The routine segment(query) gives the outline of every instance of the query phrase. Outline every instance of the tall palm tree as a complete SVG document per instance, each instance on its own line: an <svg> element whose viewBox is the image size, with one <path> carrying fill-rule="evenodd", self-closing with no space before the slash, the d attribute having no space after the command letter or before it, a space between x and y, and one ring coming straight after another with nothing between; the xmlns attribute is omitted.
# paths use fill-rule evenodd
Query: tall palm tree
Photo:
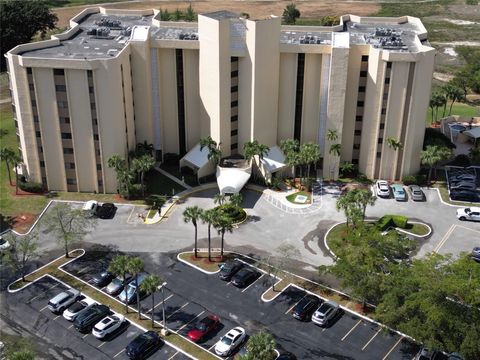
<svg viewBox="0 0 480 360"><path fill-rule="evenodd" d="M338 157L339 156L341 155L341 144L337 143L335 144L333 144L330 146L329 153L334 155Z"/></svg>
<svg viewBox="0 0 480 360"><path fill-rule="evenodd" d="M230 204L231 204L234 206L240 207L243 201L243 198L241 194L240 193L236 193L236 194L231 195L229 200Z"/></svg>
<svg viewBox="0 0 480 360"><path fill-rule="evenodd" d="M446 97L451 101L448 114L450 117L452 110L452 108L455 102L460 100L464 98L466 96L465 95L462 89L457 86L450 83L449 83L442 88L445 92ZM444 108L444 113L445 111L445 106ZM445 117L445 112L444 115Z"/></svg>
<svg viewBox="0 0 480 360"><path fill-rule="evenodd" d="M371 190L367 189L355 189L351 191L353 191L356 202L361 206L362 210L362 220L363 222L365 218L366 208L368 205L373 206L375 203L377 198L373 194Z"/></svg>
<svg viewBox="0 0 480 360"><path fill-rule="evenodd" d="M316 164L319 160L321 156L320 148L318 144L311 142L307 142L309 143L304 143L300 148L301 157L303 158L303 162L307 165L307 177L311 176L310 175L311 164Z"/></svg>
<svg viewBox="0 0 480 360"><path fill-rule="evenodd" d="M429 171L428 176L427 183L430 184L431 177L433 168L436 167L436 164L441 161L450 158L451 154L451 149L434 145L430 145L420 152L420 159L422 164L429 166Z"/></svg>
<svg viewBox="0 0 480 360"><path fill-rule="evenodd" d="M4 147L0 149L0 161L5 161L6 166L8 174L9 180L10 185L13 186L12 180L11 176L10 165L12 162L11 160L13 155L14 155L14 151L11 148L5 147Z"/></svg>
<svg viewBox="0 0 480 360"><path fill-rule="evenodd" d="M248 161L252 160L257 153L257 151L258 145L259 145L257 140L253 140L255 141L250 141L245 143L243 148L244 152L244 156L247 161Z"/></svg>
<svg viewBox="0 0 480 360"><path fill-rule="evenodd" d="M224 243L224 236L226 232L232 232L234 227L232 219L228 216L222 215L217 218L214 224L214 226L217 230L218 232L221 236L221 258L223 261Z"/></svg>
<svg viewBox="0 0 480 360"><path fill-rule="evenodd" d="M294 177L296 174L296 167L300 161L298 154L299 150L299 144L298 140L294 139L285 139L280 141L280 148L284 154L285 156L285 161L287 165L293 167L294 173Z"/></svg>
<svg viewBox="0 0 480 360"><path fill-rule="evenodd" d="M259 159L263 159L268 153L270 151L270 147L264 144L258 144L257 150L257 154L259 157Z"/></svg>
<svg viewBox="0 0 480 360"><path fill-rule="evenodd" d="M203 210L201 209L197 206L193 206L191 207L187 207L183 213L185 223L192 222L195 228L195 246L194 250L195 258L197 258L197 234L198 236L197 221L201 219L202 219Z"/></svg>
<svg viewBox="0 0 480 360"><path fill-rule="evenodd" d="M387 146L396 151L403 148L403 144L399 141L396 139L392 137L388 137L386 140Z"/></svg>
<svg viewBox="0 0 480 360"><path fill-rule="evenodd" d="M145 154L137 158L133 159L132 164L133 169L135 169L135 171L140 173L140 178L142 191L142 195L144 198L145 194L145 190L144 179L145 173L152 169L155 164L155 160L152 155L147 154Z"/></svg>
<svg viewBox="0 0 480 360"><path fill-rule="evenodd" d="M205 211L204 211L201 216L202 217L202 221L208 225L208 258L210 262L211 260L211 226L216 223L216 222L219 217L219 212L214 209L210 209Z"/></svg>
<svg viewBox="0 0 480 360"><path fill-rule="evenodd" d="M108 270L110 272L116 276L121 277L124 285L123 291L126 293L127 286L126 279L129 272L129 267L130 257L127 255L116 255L112 260L109 265ZM128 313L128 303L125 299L125 312Z"/></svg>
<svg viewBox="0 0 480 360"><path fill-rule="evenodd" d="M262 331L252 335L249 339L247 344L247 348L248 352L245 359L266 360L274 360L277 356L275 351L276 345L275 340L272 335L264 331ZM243 360L244 356L240 358Z"/></svg>
<svg viewBox="0 0 480 360"><path fill-rule="evenodd" d="M107 160L107 164L109 168L113 168L116 173L117 181L117 185L121 193L124 189L127 196L129 199L129 185L133 178L132 173L128 170L127 165L125 160L121 158L118 154L114 154Z"/></svg>
<svg viewBox="0 0 480 360"><path fill-rule="evenodd" d="M222 153L220 149L220 147L221 143L217 144L217 142L210 137L212 136L208 136L200 139L200 150L202 151L206 146L209 151L208 158L208 159L212 161L217 165L222 157Z"/></svg>
<svg viewBox="0 0 480 360"><path fill-rule="evenodd" d="M156 275L152 274L149 274L144 280L140 286L141 291L148 295L151 295L152 299L151 316L151 323L152 329L154 326L154 310L155 304L154 295L158 288L163 282L161 278Z"/></svg>
<svg viewBox="0 0 480 360"><path fill-rule="evenodd" d="M137 304L138 318L140 318L140 293L138 283L138 276L144 269L144 263L142 259L138 257L131 257L128 262L128 272L134 276L135 278L135 285L137 290L136 292L137 300Z"/></svg>
<svg viewBox="0 0 480 360"><path fill-rule="evenodd" d="M213 198L214 204L219 204L220 206L224 203L226 198L225 194L220 193L216 193Z"/></svg>

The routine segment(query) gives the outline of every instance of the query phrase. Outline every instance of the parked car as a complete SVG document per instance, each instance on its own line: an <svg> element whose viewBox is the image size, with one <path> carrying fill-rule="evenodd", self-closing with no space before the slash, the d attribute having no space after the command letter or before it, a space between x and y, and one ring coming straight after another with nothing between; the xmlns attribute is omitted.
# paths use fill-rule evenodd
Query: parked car
<svg viewBox="0 0 480 360"><path fill-rule="evenodd" d="M115 276L111 273L107 271L102 271L102 272L95 274L92 278L92 283L97 286L101 288L107 285L113 280Z"/></svg>
<svg viewBox="0 0 480 360"><path fill-rule="evenodd" d="M164 344L163 340L159 337L157 333L153 331L148 331L139 335L135 338L128 344L126 348L126 352L127 356L131 359L141 359L146 358L152 353L159 348Z"/></svg>
<svg viewBox="0 0 480 360"><path fill-rule="evenodd" d="M124 281L121 277L118 277L112 280L105 290L108 294L112 295L116 295L120 293L123 289L125 284L129 284L130 280L131 282L133 277L127 276Z"/></svg>
<svg viewBox="0 0 480 360"><path fill-rule="evenodd" d="M390 187L387 181L381 180L377 180L374 187L375 187L375 192L378 197L387 198L391 197L390 196Z"/></svg>
<svg viewBox="0 0 480 360"><path fill-rule="evenodd" d="M475 191L477 188L476 184L472 182L461 181L461 182L450 184L450 190L468 190Z"/></svg>
<svg viewBox="0 0 480 360"><path fill-rule="evenodd" d="M314 313L312 317L312 321L316 324L321 326L325 326L333 320L340 310L340 306L336 302L332 301L327 301L322 304Z"/></svg>
<svg viewBox="0 0 480 360"><path fill-rule="evenodd" d="M216 354L220 356L226 357L232 354L235 350L237 348L243 343L246 337L245 330L241 327L235 327L222 337L220 339L216 344L214 349Z"/></svg>
<svg viewBox="0 0 480 360"><path fill-rule="evenodd" d="M424 193L422 189L417 185L411 185L408 187L410 194L410 195L413 201L424 201L426 198Z"/></svg>
<svg viewBox="0 0 480 360"><path fill-rule="evenodd" d="M480 200L480 199L477 193L472 191L464 190L453 190L450 192L450 196L451 200L459 201L474 202L479 202Z"/></svg>
<svg viewBox="0 0 480 360"><path fill-rule="evenodd" d="M297 360L296 356L293 354L289 352L284 352L286 353L282 353L275 359L278 360Z"/></svg>
<svg viewBox="0 0 480 360"><path fill-rule="evenodd" d="M480 221L480 207L468 207L470 208L465 208L457 209L457 218L462 221L469 220L476 221Z"/></svg>
<svg viewBox="0 0 480 360"><path fill-rule="evenodd" d="M78 331L83 333L91 331L95 324L103 318L109 314L110 310L106 305L99 304L95 304L85 311L81 312L75 319L73 323L74 326Z"/></svg>
<svg viewBox="0 0 480 360"><path fill-rule="evenodd" d="M303 321L309 321L312 315L322 302L317 296L311 295L307 295L292 309L292 316L297 319Z"/></svg>
<svg viewBox="0 0 480 360"><path fill-rule="evenodd" d="M96 214L96 211L98 206L98 202L95 200L89 200L83 205L82 209L87 215L92 216Z"/></svg>
<svg viewBox="0 0 480 360"><path fill-rule="evenodd" d="M4 251L10 248L11 244L6 239L1 236L0 237L0 251Z"/></svg>
<svg viewBox="0 0 480 360"><path fill-rule="evenodd" d="M258 278L259 274L257 271L250 267L245 267L240 270L233 276L231 280L232 284L236 286L237 287L244 287L251 283Z"/></svg>
<svg viewBox="0 0 480 360"><path fill-rule="evenodd" d="M121 291L121 292L118 296L119 300L123 302L127 301L127 303L131 303L132 302L136 299L137 291L137 284L139 288L140 286L148 275L147 273L139 273L137 279L137 283L136 285L135 278L135 277L130 281L127 287L125 293L125 289Z"/></svg>
<svg viewBox="0 0 480 360"><path fill-rule="evenodd" d="M102 339L113 333L119 329L123 325L125 321L125 317L122 315L113 314L104 318L93 327L92 331L92 335L99 339Z"/></svg>
<svg viewBox="0 0 480 360"><path fill-rule="evenodd" d="M72 304L63 312L63 316L66 320L70 321L74 321L77 316L83 311L90 308L92 306L97 303L94 300L87 297L83 297L83 299L81 299Z"/></svg>
<svg viewBox="0 0 480 360"><path fill-rule="evenodd" d="M391 186L393 193L394 197L396 201L407 201L407 196L405 191L403 187L399 184L394 184Z"/></svg>
<svg viewBox="0 0 480 360"><path fill-rule="evenodd" d="M102 205L97 207L96 212L96 216L101 219L109 219L113 217L115 213L116 209L115 205L112 203L103 203Z"/></svg>
<svg viewBox="0 0 480 360"><path fill-rule="evenodd" d="M475 247L472 249L472 253L471 255L472 259L476 260L476 261L480 262L480 247Z"/></svg>
<svg viewBox="0 0 480 360"><path fill-rule="evenodd" d="M48 309L54 313L61 313L68 307L80 298L81 293L77 290L72 288L58 294L54 297L48 302Z"/></svg>
<svg viewBox="0 0 480 360"><path fill-rule="evenodd" d="M424 347L423 347L413 360L447 360L449 356L445 353L440 351L430 350Z"/></svg>
<svg viewBox="0 0 480 360"><path fill-rule="evenodd" d="M235 260L230 260L225 263L221 268L219 274L220 279L227 281L230 281L232 277L233 276L241 269L245 266L242 262Z"/></svg>
<svg viewBox="0 0 480 360"><path fill-rule="evenodd" d="M193 329L189 331L187 335L192 341L197 342L201 341L204 337L216 329L220 323L219 317L210 314L199 321L195 325Z"/></svg>
<svg viewBox="0 0 480 360"><path fill-rule="evenodd" d="M463 180L472 181L476 181L477 179L476 175L472 174L464 173L465 174L451 175L449 179L450 182L455 181Z"/></svg>

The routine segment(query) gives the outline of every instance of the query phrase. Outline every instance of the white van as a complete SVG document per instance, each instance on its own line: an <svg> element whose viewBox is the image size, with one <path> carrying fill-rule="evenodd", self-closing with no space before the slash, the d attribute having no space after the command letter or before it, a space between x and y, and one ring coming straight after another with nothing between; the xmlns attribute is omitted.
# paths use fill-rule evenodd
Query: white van
<svg viewBox="0 0 480 360"><path fill-rule="evenodd" d="M90 200L85 203L82 209L84 211L89 215L92 216L94 216L96 212L96 210L98 206L98 202L95 200Z"/></svg>

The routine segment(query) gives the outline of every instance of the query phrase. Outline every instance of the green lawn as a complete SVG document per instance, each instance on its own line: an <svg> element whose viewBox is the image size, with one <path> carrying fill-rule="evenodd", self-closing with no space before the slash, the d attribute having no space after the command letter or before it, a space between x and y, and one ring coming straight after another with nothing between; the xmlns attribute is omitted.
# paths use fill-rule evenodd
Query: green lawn
<svg viewBox="0 0 480 360"><path fill-rule="evenodd" d="M470 118L473 117L480 116L480 106L472 106L467 104L461 103L455 103L452 108L452 115L458 115L462 117ZM427 124L432 124L432 113L430 107L427 112ZM443 108L439 108L438 115L438 119L442 118L443 112ZM448 115L450 103L447 103L446 115Z"/></svg>
<svg viewBox="0 0 480 360"><path fill-rule="evenodd" d="M311 202L311 193L303 191L299 191L299 192L294 193L287 196L286 199L290 202L294 204L310 204ZM308 198L306 202L304 203L300 203L295 201L295 200L298 195L302 195L307 197Z"/></svg>
<svg viewBox="0 0 480 360"><path fill-rule="evenodd" d="M147 192L150 194L156 194L170 196L182 191L186 189L176 182L167 177L163 175L159 172L155 170L151 170L147 175Z"/></svg>
<svg viewBox="0 0 480 360"><path fill-rule="evenodd" d="M447 12L447 5L452 3L456 0L436 0L438 1L422 2L413 2L403 3L395 1L382 3L380 11L375 16L390 17L394 17L403 16L407 15L415 17L423 17L441 14Z"/></svg>
<svg viewBox="0 0 480 360"><path fill-rule="evenodd" d="M429 229L426 225L418 223L413 223L415 224L408 223L406 228L404 229L409 232L410 232L419 236L424 236L428 234L429 230Z"/></svg>

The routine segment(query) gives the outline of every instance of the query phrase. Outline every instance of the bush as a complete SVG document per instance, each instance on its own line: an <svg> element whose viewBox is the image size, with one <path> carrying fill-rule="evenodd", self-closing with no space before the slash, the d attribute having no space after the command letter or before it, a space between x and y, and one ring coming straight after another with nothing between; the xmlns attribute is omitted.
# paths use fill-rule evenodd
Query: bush
<svg viewBox="0 0 480 360"><path fill-rule="evenodd" d="M233 205L229 203L227 203L220 206L216 207L216 211L220 212L225 215L229 217L234 223L238 223L242 221L246 218L246 212L240 207Z"/></svg>
<svg viewBox="0 0 480 360"><path fill-rule="evenodd" d="M141 184L133 184L129 186L129 191L130 199L139 198L142 196L142 188Z"/></svg>
<svg viewBox="0 0 480 360"><path fill-rule="evenodd" d="M479 3L479 1L477 0L466 0L466 4L469 5L478 5Z"/></svg>
<svg viewBox="0 0 480 360"><path fill-rule="evenodd" d="M402 178L402 180L403 184L407 186L415 184L417 184L416 177L412 175L407 175Z"/></svg>
<svg viewBox="0 0 480 360"><path fill-rule="evenodd" d="M453 144L449 138L442 133L437 129L430 128L426 128L424 138L423 149L425 150L427 146L434 145L440 146L444 146L453 149L457 146Z"/></svg>
<svg viewBox="0 0 480 360"><path fill-rule="evenodd" d="M385 215L377 221L377 226L379 230L384 231L390 227L396 227L404 229L407 227L408 219L407 217L399 215Z"/></svg>
<svg viewBox="0 0 480 360"><path fill-rule="evenodd" d="M154 195L147 196L145 200L146 204L152 206L153 209L158 209L162 207L166 202L167 200L166 196L162 195L152 194Z"/></svg>
<svg viewBox="0 0 480 360"><path fill-rule="evenodd" d="M44 191L43 185L42 183L32 182L27 182L21 181L19 178L19 184L18 184L20 189L26 192L35 193L43 193Z"/></svg>
<svg viewBox="0 0 480 360"><path fill-rule="evenodd" d="M453 161L448 164L454 166L466 167L470 166L470 158L465 154L460 154L456 156Z"/></svg>

